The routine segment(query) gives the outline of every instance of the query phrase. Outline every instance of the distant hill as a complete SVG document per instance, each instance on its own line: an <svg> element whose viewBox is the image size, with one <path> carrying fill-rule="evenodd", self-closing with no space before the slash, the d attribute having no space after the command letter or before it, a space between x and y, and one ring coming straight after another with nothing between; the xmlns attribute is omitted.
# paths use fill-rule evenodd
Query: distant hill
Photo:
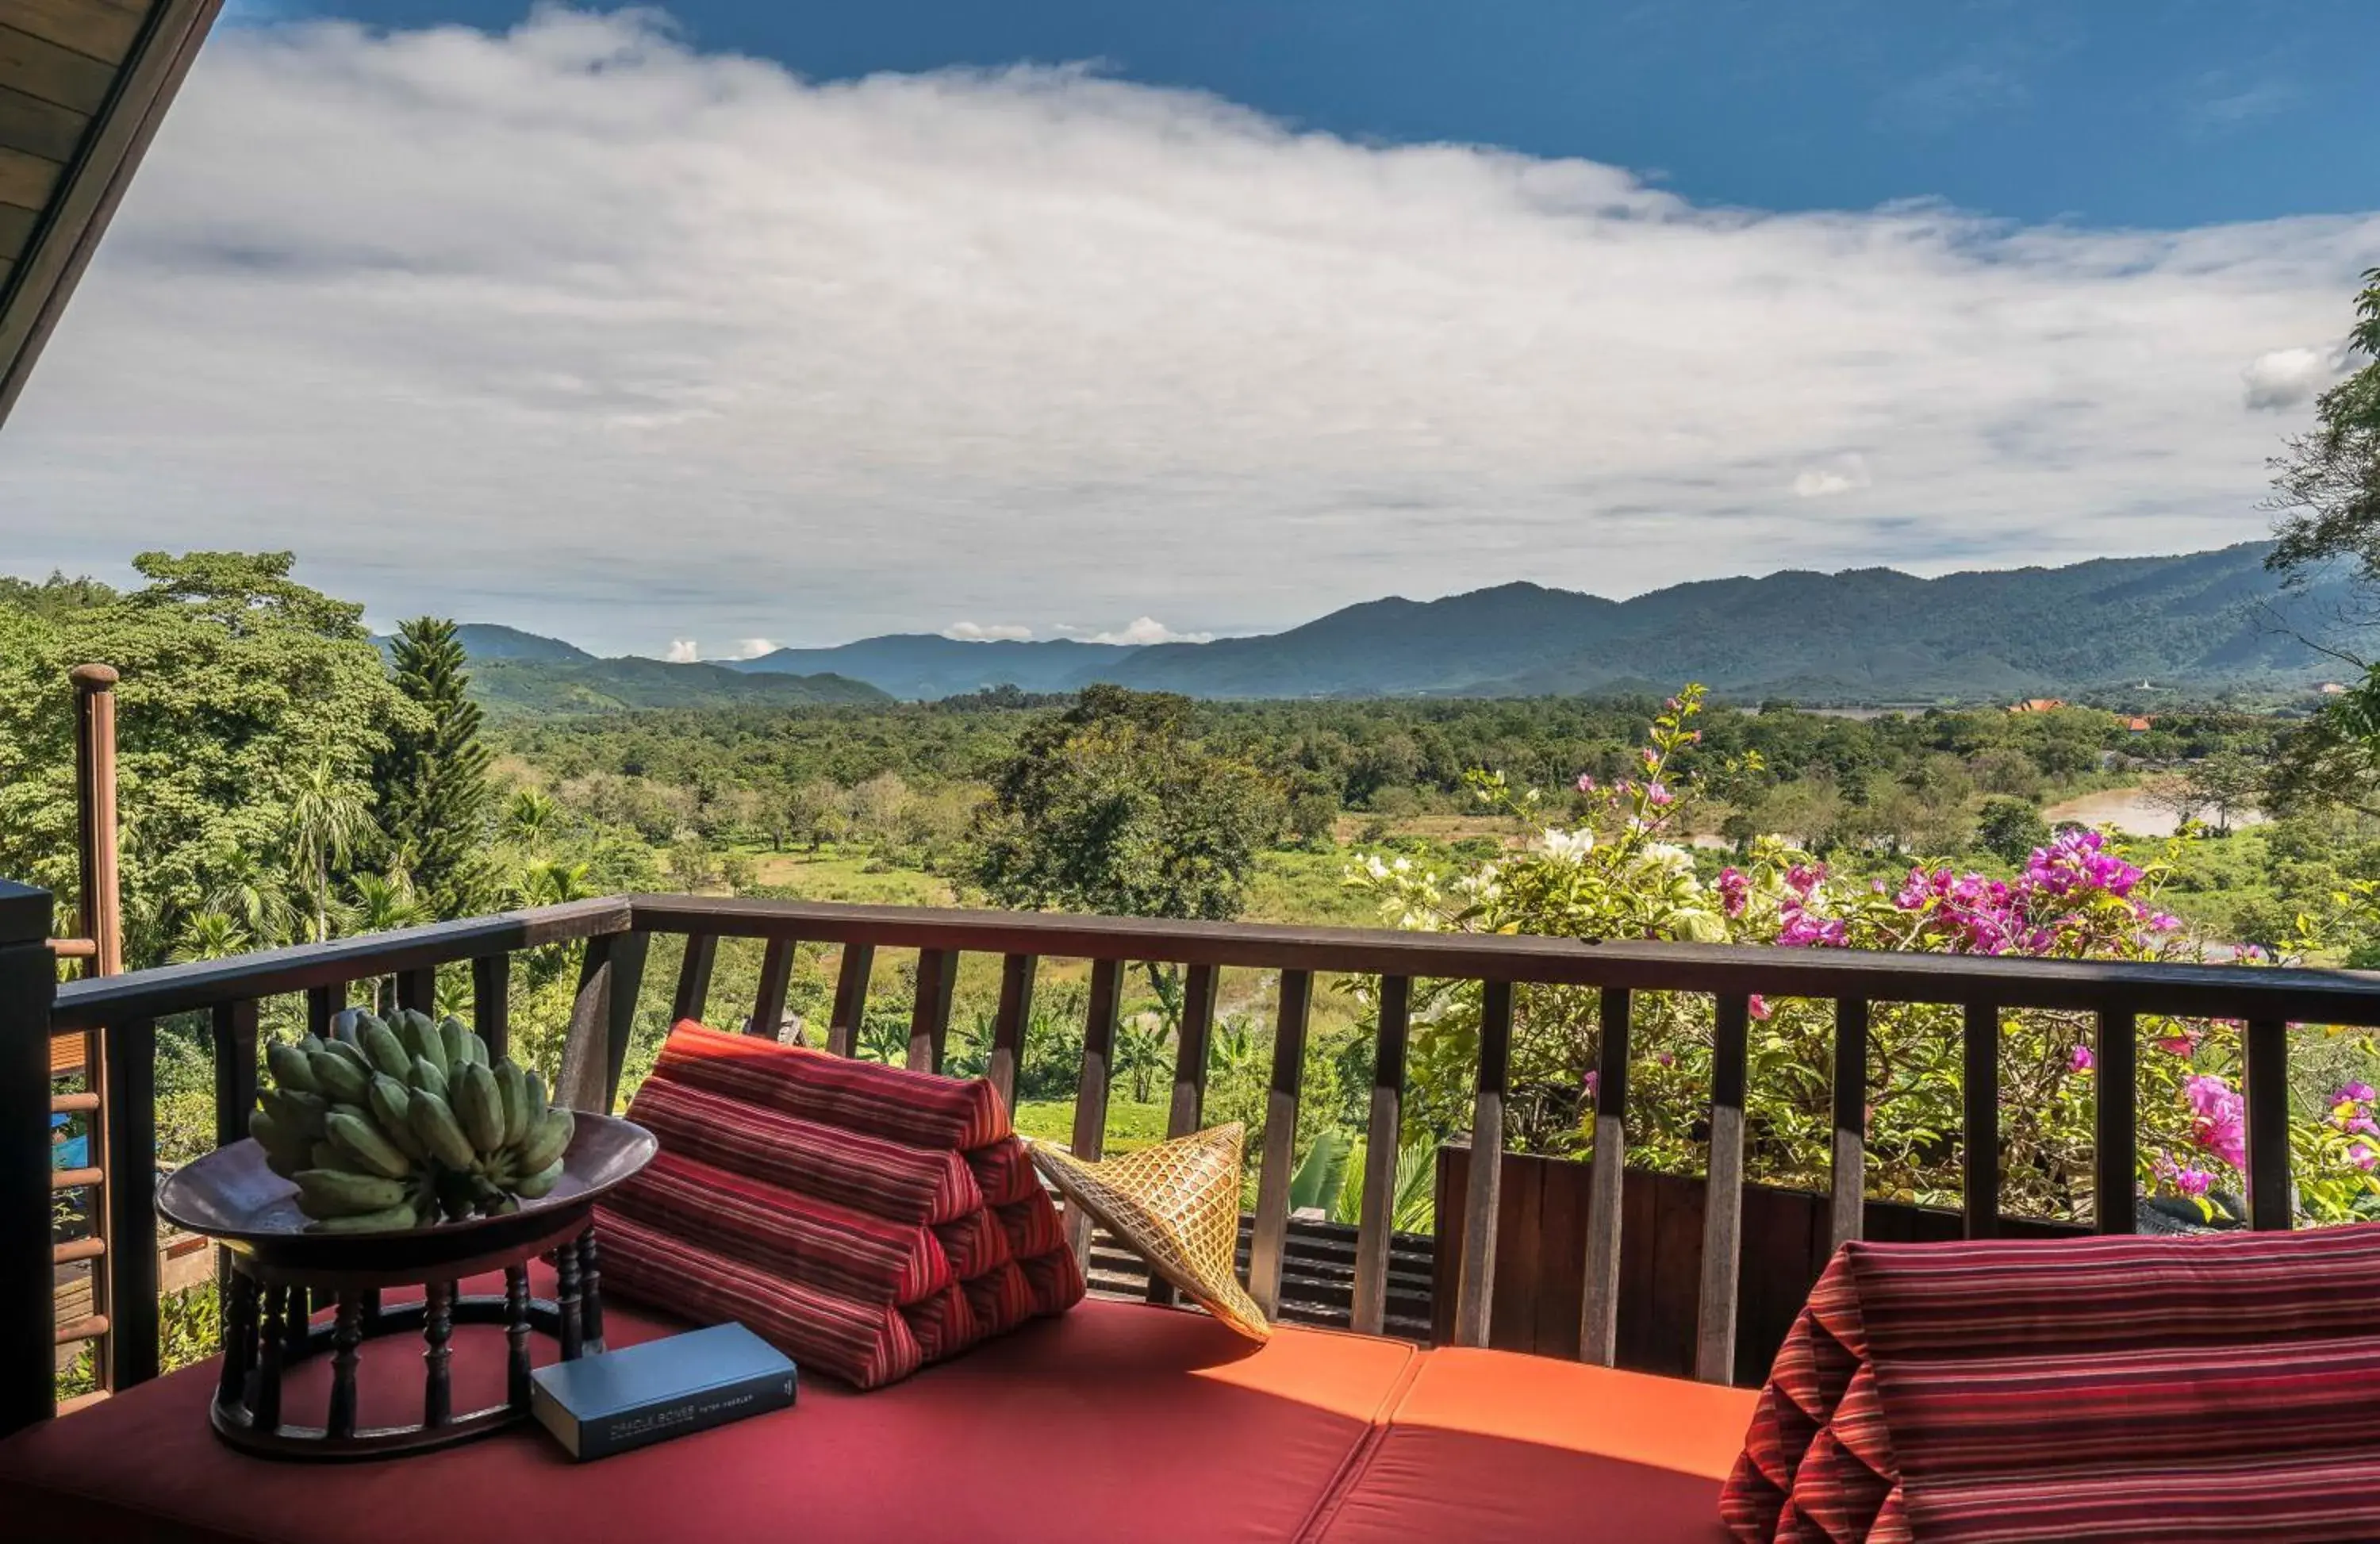
<svg viewBox="0 0 2380 1544"><path fill-rule="evenodd" d="M2318 637L2346 599L2336 584L2288 598L2262 566L2268 544L2249 543L2212 552L1918 578L1887 568L1789 573L1678 585L1622 602L1519 582L1423 602L1394 597L1351 606L1281 634L1133 648L1062 641L969 643L927 635L893 635L828 649L787 650L733 666L744 672L830 671L869 682L900 698L930 699L1008 683L1031 691L1067 691L1097 680L1213 698L1585 694L1661 688L1696 679L1730 695L1787 698L1815 703L1998 699L2151 684L2180 689L2311 685L2340 668L2291 638L2277 617Z"/></svg>
<svg viewBox="0 0 2380 1544"><path fill-rule="evenodd" d="M746 675L713 663L673 663L634 657L599 659L582 654L579 659L558 662L516 657L473 658L470 693L492 715L600 713L658 708L701 708L887 703L894 699L876 687L836 675Z"/></svg>
<svg viewBox="0 0 2380 1544"><path fill-rule="evenodd" d="M593 663L598 656L565 641L495 624L474 623L457 625L456 637L471 661L516 660L547 663ZM385 636L373 638L385 656L392 650L394 639Z"/></svg>
<svg viewBox="0 0 2380 1544"><path fill-rule="evenodd" d="M1030 692L1070 691L1088 680L1108 679L1123 660L1140 650L1135 646L1098 644L1071 640L966 642L931 634L885 635L832 648L783 649L750 660L728 663L731 669L760 674L832 672L865 680L901 699L935 699L1007 684Z"/></svg>
<svg viewBox="0 0 2380 1544"><path fill-rule="evenodd" d="M482 623L461 628L482 699L503 711L598 711L643 707L941 699L1000 686L1062 693L1099 680L1209 698L1580 695L1668 689L1692 679L1735 698L1779 698L1815 704L1986 701L2153 686L2181 691L2309 687L2341 669L2291 635L2328 632L2349 599L2337 581L2287 596L2262 565L2269 544L2252 542L2208 553L1916 577L1886 568L1777 574L1678 585L1622 601L1517 582L1424 602L1395 597L1354 605L1275 635L1135 647L1068 640L965 642L929 634L885 635L832 648L785 649L751 660L677 666L638 658L601 660L562 641Z"/></svg>

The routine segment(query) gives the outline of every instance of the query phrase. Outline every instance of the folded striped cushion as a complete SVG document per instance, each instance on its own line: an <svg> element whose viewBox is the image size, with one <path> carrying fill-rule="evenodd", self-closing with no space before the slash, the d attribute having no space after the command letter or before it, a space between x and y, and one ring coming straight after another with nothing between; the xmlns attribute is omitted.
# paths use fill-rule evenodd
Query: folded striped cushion
<svg viewBox="0 0 2380 1544"><path fill-rule="evenodd" d="M901 1311L917 1343L922 1359L929 1364L954 1356L986 1337L963 1288L955 1283L921 1302L903 1307Z"/></svg>
<svg viewBox="0 0 2380 1544"><path fill-rule="evenodd" d="M1829 1266L1780 1356L1720 1506L1738 1539L2027 1544L2086 1538L2105 1544L2188 1544L2211 1539L2321 1540L2380 1538L2380 1402L2368 1392L2380 1380L2380 1225L2185 1239L2125 1237L1922 1246L1848 1244Z"/></svg>
<svg viewBox="0 0 2380 1544"><path fill-rule="evenodd" d="M1012 1137L988 1146L967 1151L965 1158L984 1204L995 1207L1013 1205L1047 1194L1023 1139Z"/></svg>
<svg viewBox="0 0 2380 1544"><path fill-rule="evenodd" d="M1007 1235L997 1214L989 1208L980 1209L955 1222L938 1225L931 1230L955 1278L962 1279L979 1275L1012 1258Z"/></svg>
<svg viewBox="0 0 2380 1544"><path fill-rule="evenodd" d="M1032 1286L1017 1262L1010 1261L961 1283L985 1339L1009 1332L1036 1315L1037 1305Z"/></svg>
<svg viewBox="0 0 2380 1544"><path fill-rule="evenodd" d="M954 1151L920 1149L800 1118L681 1080L665 1065L643 1084L628 1108L628 1117L653 1133L665 1149L825 1200L903 1222L941 1222L965 1216L984 1204L967 1161Z"/></svg>
<svg viewBox="0 0 2380 1544"><path fill-rule="evenodd" d="M1017 1262L1030 1291L1036 1315L1051 1316L1062 1313L1085 1297L1087 1286L1072 1249L1063 1246Z"/></svg>
<svg viewBox="0 0 2380 1544"><path fill-rule="evenodd" d="M1026 1200L990 1209L1006 1236L1008 1257L1020 1259L1043 1254L1062 1246L1065 1241L1062 1227L1055 1207L1046 1195L1038 1194Z"/></svg>
<svg viewBox="0 0 2380 1544"><path fill-rule="evenodd" d="M739 1320L808 1370L821 1372L865 1391L905 1377L921 1364L920 1347L900 1309L867 1307L788 1281L598 1205L595 1224L603 1247L603 1286L701 1324Z"/></svg>
<svg viewBox="0 0 2380 1544"><path fill-rule="evenodd" d="M887 1066L749 1036L722 1033L689 1020L679 1022L663 1046L657 1070L675 1078L796 1116L923 1148L954 1149L977 1149L1012 1135L1008 1112L989 1082Z"/></svg>
<svg viewBox="0 0 2380 1544"><path fill-rule="evenodd" d="M647 1225L716 1246L720 1252L802 1283L869 1306L916 1304L953 1283L953 1268L934 1230L921 1224L893 1222L744 1176L665 1150L605 1198L611 1208ZM988 1221L990 1215L980 1208L969 1217Z"/></svg>

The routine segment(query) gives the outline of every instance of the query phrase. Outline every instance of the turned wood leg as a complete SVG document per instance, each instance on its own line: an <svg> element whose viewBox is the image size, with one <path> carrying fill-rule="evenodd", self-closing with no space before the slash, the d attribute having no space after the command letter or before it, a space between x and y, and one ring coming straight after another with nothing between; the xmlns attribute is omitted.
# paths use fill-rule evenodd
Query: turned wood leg
<svg viewBox="0 0 2380 1544"><path fill-rule="evenodd" d="M506 1335L508 1345L507 1404L516 1411L529 1408L531 1394L529 1338L531 1330L528 1271L526 1265L506 1268Z"/></svg>
<svg viewBox="0 0 2380 1544"><path fill-rule="evenodd" d="M274 1284L266 1290L260 1340L260 1356L255 1394L249 1402L253 1429L268 1433L277 1430L281 1423L281 1399L284 1362L287 1339L285 1321L291 1315L291 1288Z"/></svg>
<svg viewBox="0 0 2380 1544"><path fill-rule="evenodd" d="M344 1292L337 1296L333 1341L334 1350L332 1382L326 1421L326 1436L335 1439L353 1437L357 1424L357 1369L361 1334L362 1304L358 1294Z"/></svg>
<svg viewBox="0 0 2380 1544"><path fill-rule="evenodd" d="M604 1348L604 1331L601 1289L601 1274L596 1234L591 1224L577 1241L580 1269L581 1314L585 1349L588 1354L601 1354Z"/></svg>
<svg viewBox="0 0 2380 1544"><path fill-rule="evenodd" d="M579 1258L576 1244L565 1244L556 1253L558 1285L556 1303L560 1323L560 1355L563 1361L577 1359L584 1352Z"/></svg>
<svg viewBox="0 0 2380 1544"><path fill-rule="evenodd" d="M256 1309L256 1283L235 1268L226 1271L219 1289L223 1301L222 1315L224 1348L216 1402L223 1404L237 1404L245 1401L249 1376L252 1370L255 1354L254 1319Z"/></svg>
<svg viewBox="0 0 2380 1544"><path fill-rule="evenodd" d="M453 1283L431 1283L426 1289L424 1334L427 1345L425 1355L424 1426L441 1427L451 1419L452 1408L450 1367L453 1304L455 1289Z"/></svg>

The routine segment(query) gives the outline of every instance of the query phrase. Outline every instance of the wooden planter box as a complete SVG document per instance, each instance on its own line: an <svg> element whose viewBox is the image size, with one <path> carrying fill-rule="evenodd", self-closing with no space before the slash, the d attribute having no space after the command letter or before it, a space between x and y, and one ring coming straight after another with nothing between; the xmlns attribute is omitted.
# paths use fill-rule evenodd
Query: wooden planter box
<svg viewBox="0 0 2380 1544"><path fill-rule="evenodd" d="M1490 1343L1493 1347L1575 1359L1578 1354L1592 1162L1507 1153L1500 1173ZM1630 1169L1623 1179L1617 1364L1625 1368L1679 1377L1693 1376L1702 1253L1706 1180ZM1747 1185L1744 1191L1734 1383L1755 1388L1764 1381L1778 1349L1828 1257L1828 1197L1767 1185ZM1451 1341L1462 1256L1469 1150L1465 1145L1440 1148L1437 1173L1437 1249L1433 1297L1434 1341ZM1864 1237L1890 1241L1947 1241L1962 1237L1961 1216L1955 1210L1870 1200L1864 1210ZM2091 1232L2084 1226L2003 1217L2002 1237L2064 1237Z"/></svg>

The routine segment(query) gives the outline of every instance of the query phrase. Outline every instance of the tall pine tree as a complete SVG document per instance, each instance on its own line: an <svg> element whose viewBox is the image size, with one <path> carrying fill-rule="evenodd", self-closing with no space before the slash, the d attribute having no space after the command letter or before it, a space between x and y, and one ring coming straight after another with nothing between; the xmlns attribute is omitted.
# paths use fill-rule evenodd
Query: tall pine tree
<svg viewBox="0 0 2380 1544"><path fill-rule="evenodd" d="M452 621L422 616L402 624L394 640L392 663L396 689L423 711L416 723L397 726L373 769L380 822L390 845L390 862L409 875L418 895L444 918L467 915L481 897L475 855L481 845L490 802L490 752L480 738L482 711L468 696L468 659Z"/></svg>

